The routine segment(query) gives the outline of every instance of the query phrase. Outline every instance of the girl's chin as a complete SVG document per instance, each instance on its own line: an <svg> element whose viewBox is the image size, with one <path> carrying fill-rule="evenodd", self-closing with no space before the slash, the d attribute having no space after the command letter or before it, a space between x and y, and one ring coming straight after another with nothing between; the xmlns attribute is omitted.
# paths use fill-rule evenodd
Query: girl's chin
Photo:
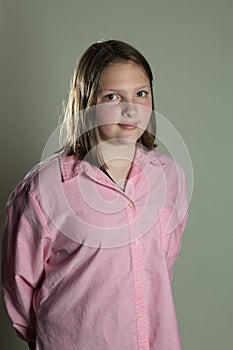
<svg viewBox="0 0 233 350"><path fill-rule="evenodd" d="M102 142L107 141L113 144L123 144L121 143L127 144L136 143L139 139L142 136L143 132L140 132L137 128L134 130L127 130L125 129L121 131L123 132L117 132L110 135L109 133L109 136L106 132L105 134L101 133L100 132L100 137Z"/></svg>
<svg viewBox="0 0 233 350"><path fill-rule="evenodd" d="M123 144L134 144L136 143L138 139L136 137L132 138L134 137L117 137L115 138L101 138L101 142L104 142L109 143L114 145Z"/></svg>

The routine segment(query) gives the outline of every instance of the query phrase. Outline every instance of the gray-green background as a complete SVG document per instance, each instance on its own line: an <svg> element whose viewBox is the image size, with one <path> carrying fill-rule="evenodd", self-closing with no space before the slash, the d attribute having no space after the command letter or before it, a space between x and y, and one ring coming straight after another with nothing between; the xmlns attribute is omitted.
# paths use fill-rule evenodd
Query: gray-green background
<svg viewBox="0 0 233 350"><path fill-rule="evenodd" d="M233 233L232 226L233 169L232 165L233 95L233 71L232 67L233 55L232 41L233 31L233 0L150 0L139 1L119 0L112 1L100 0L95 1L85 0L49 0L1 0L0 4L1 138L1 208L1 230L4 222L4 206L10 192L33 165L39 161L46 142L57 125L58 113L63 99L67 97L69 83L76 61L87 47L97 40L114 38L126 41L137 47L149 59L155 78L156 110L171 121L181 134L191 155L194 171L194 188L190 209L190 214L183 240L183 248L176 266L173 284L174 294L184 350L215 350L232 348L233 291L232 264ZM9 322L3 307L1 307L1 349L26 349L26 345L17 338Z"/></svg>

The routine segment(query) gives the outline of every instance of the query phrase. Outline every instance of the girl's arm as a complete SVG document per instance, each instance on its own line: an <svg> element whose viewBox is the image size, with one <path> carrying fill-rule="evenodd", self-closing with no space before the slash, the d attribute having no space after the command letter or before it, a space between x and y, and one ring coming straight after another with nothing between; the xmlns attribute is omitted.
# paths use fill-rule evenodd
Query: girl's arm
<svg viewBox="0 0 233 350"><path fill-rule="evenodd" d="M35 349L36 329L35 315L36 297L36 293L43 279L44 264L50 251L50 245L51 241L43 214L38 204L27 188L27 183L21 183L11 195L6 206L7 215L3 237L2 278L2 289L6 308L12 323L18 335L29 344L30 349Z"/></svg>

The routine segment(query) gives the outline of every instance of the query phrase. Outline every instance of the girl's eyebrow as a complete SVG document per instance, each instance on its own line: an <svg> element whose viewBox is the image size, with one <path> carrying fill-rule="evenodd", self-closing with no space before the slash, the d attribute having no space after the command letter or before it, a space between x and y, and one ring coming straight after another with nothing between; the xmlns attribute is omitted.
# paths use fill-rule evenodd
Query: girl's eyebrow
<svg viewBox="0 0 233 350"><path fill-rule="evenodd" d="M101 91L99 92L112 91L122 93L122 92L126 92L128 90L116 88L104 88L99 90ZM150 89L150 86L148 85L144 86L139 86L133 89L133 90L137 90Z"/></svg>

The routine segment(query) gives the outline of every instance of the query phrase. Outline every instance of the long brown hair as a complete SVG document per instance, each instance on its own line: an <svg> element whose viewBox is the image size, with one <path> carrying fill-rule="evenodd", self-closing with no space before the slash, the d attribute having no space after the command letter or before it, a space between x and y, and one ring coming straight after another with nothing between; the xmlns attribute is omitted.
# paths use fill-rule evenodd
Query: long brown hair
<svg viewBox="0 0 233 350"><path fill-rule="evenodd" d="M78 63L75 69L69 95L68 101L65 110L62 128L63 136L63 148L68 155L77 154L80 159L83 159L93 148L98 146L100 139L98 128L93 125L93 115L94 107L97 103L97 99L103 70L109 65L115 63L131 61L135 63L144 69L149 79L152 96L152 111L150 120L147 128L137 142L142 144L146 150L150 150L158 146L155 144L156 130L156 123L154 111L154 103L152 81L153 83L153 75L150 67L144 56L136 49L130 45L124 42L116 40L109 40L92 44L84 53ZM98 158L102 160L102 155L98 153Z"/></svg>

